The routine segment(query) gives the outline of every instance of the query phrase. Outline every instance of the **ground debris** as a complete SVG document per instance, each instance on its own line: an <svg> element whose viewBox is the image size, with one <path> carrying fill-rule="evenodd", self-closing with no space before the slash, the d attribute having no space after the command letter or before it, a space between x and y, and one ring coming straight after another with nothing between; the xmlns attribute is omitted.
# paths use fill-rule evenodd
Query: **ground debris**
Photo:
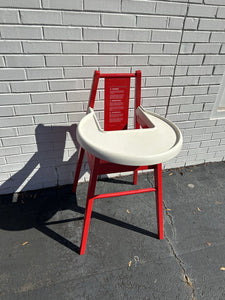
<svg viewBox="0 0 225 300"><path fill-rule="evenodd" d="M30 243L27 241L21 244L24 246Z"/></svg>
<svg viewBox="0 0 225 300"><path fill-rule="evenodd" d="M223 202L217 201L216 200L216 204L221 205L222 203Z"/></svg>
<svg viewBox="0 0 225 300"><path fill-rule="evenodd" d="M192 183L188 184L188 187L192 189L195 187L194 184L190 184Z"/></svg>

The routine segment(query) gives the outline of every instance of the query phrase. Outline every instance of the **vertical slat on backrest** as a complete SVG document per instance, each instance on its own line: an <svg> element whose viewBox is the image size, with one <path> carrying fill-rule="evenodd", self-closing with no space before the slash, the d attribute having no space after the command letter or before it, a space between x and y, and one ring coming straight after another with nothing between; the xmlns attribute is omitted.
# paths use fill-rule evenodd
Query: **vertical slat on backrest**
<svg viewBox="0 0 225 300"><path fill-rule="evenodd" d="M127 129L128 119L129 100L130 90L130 77L123 77L115 78L117 77L109 78L105 78L105 96L104 129L105 131L114 130L120 130Z"/></svg>
<svg viewBox="0 0 225 300"><path fill-rule="evenodd" d="M134 119L134 127L137 129L141 128L140 127L139 123L137 122L136 115L136 110L139 105L140 107L141 101L141 72L139 69L137 72L136 70L135 77L135 102Z"/></svg>
<svg viewBox="0 0 225 300"><path fill-rule="evenodd" d="M94 106L97 90L99 80L100 76L100 72L99 71L95 71L94 76L93 82L92 84L92 88L89 101L88 107L94 108Z"/></svg>

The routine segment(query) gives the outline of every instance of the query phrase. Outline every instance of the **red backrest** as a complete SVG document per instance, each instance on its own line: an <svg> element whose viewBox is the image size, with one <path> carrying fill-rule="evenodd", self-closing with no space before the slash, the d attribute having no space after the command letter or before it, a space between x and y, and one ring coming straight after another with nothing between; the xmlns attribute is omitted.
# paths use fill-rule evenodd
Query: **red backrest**
<svg viewBox="0 0 225 300"><path fill-rule="evenodd" d="M105 96L104 119L104 131L115 130L120 130L127 129L128 123L129 98L130 94L130 78L135 76L135 109L140 105L141 95L141 71L136 71L136 73L120 74L102 74L98 71L95 71L89 103L89 107L94 108L95 99L97 90L98 83L100 78L105 78ZM139 128L139 126L135 118L135 128Z"/></svg>

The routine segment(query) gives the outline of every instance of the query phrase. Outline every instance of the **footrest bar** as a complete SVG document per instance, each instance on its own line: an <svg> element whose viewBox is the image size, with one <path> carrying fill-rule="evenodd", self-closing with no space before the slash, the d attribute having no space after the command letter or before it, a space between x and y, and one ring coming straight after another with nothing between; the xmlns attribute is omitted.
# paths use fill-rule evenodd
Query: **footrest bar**
<svg viewBox="0 0 225 300"><path fill-rule="evenodd" d="M124 191L118 192L110 193L95 195L93 198L93 200L103 198L107 198L121 196L136 194L150 192L155 192L158 190L155 188L144 188L146 189L132 190L128 191Z"/></svg>

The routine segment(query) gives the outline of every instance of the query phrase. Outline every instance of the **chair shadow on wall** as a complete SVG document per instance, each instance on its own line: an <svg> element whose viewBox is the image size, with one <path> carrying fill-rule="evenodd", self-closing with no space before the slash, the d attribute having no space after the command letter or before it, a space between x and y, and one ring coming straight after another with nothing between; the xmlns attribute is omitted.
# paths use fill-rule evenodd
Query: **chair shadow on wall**
<svg viewBox="0 0 225 300"><path fill-rule="evenodd" d="M55 176L55 182L57 182L57 177L60 176L60 169L65 168L68 172L74 173L78 154L78 150L73 154L68 161L63 161L66 139L66 135L69 133L76 149L80 148L76 139L76 125L68 126L53 126L51 127L39 124L35 130L35 134L38 151L34 154L21 170L14 174L11 178L4 182L0 188L3 191L11 187L14 189L9 191L13 194L0 196L0 229L12 231L17 231L32 228L36 229L75 252L79 254L79 247L61 235L52 230L49 226L59 224L83 220L84 208L78 204L76 194L73 194L71 185L59 186L55 188L51 188L35 190L35 183L44 179L48 180ZM157 238L157 235L144 229L138 227L110 217L94 211L93 210L92 217L111 224L146 235ZM53 217L59 212L61 212L69 210L75 213L75 217L57 220ZM118 180L119 184L128 184L123 180ZM111 181L115 183L117 180L113 179L102 180L105 181ZM85 171L81 170L81 177ZM25 192L25 190L34 190L34 191ZM19 188L20 193L16 193ZM51 172L48 171L48 165ZM75 233L76 227L73 228Z"/></svg>
<svg viewBox="0 0 225 300"><path fill-rule="evenodd" d="M74 144L74 148L79 148L76 138L76 125L68 126L47 126L40 124L36 127L35 134L36 142L38 151L31 157L24 167L3 183L0 187L1 193L8 191L13 194L5 195L0 196L0 229L9 230L24 230L30 228L35 228L57 241L78 253L79 248L46 226L51 223L45 223L49 220L59 211L71 209L84 215L84 208L77 206L76 196L71 191L71 187L66 186L61 188L58 186L60 177L60 171L65 172L64 169L71 173L71 179L74 172L78 154L77 150L67 161L63 161L66 141L66 137L69 133ZM34 190L38 183L46 181L46 186L51 185L57 185L57 187L37 190ZM76 219L69 219L64 222L74 221ZM24 192L27 190L33 190L35 191ZM82 171L81 176L83 175L84 171ZM84 219L82 217L77 219Z"/></svg>

